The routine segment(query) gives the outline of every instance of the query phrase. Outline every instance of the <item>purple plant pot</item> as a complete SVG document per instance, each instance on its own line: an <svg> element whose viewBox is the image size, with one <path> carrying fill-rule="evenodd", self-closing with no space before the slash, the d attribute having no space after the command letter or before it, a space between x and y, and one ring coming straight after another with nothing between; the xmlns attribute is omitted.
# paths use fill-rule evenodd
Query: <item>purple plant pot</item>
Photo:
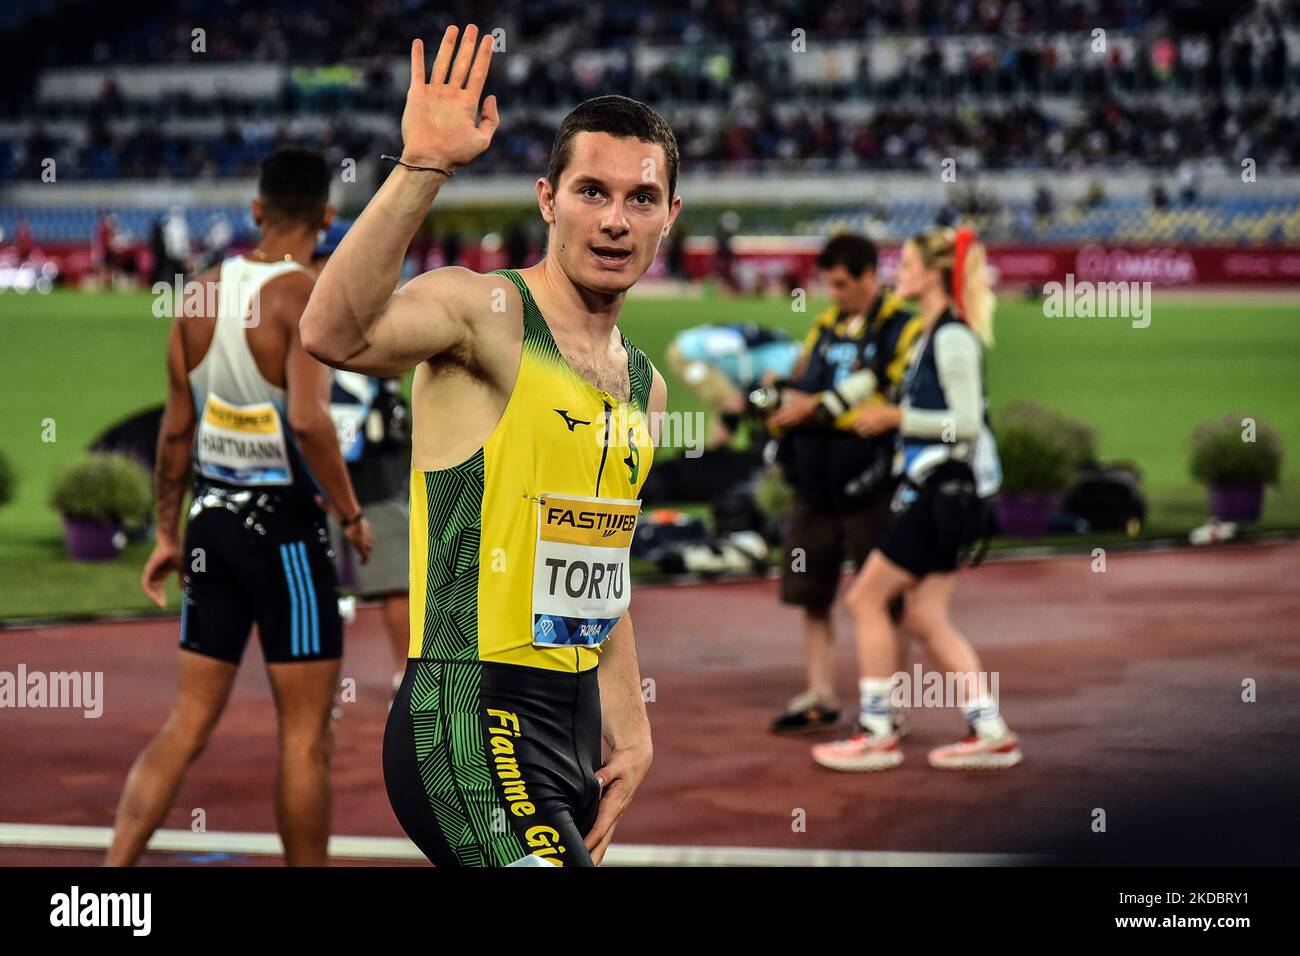
<svg viewBox="0 0 1300 956"><path fill-rule="evenodd" d="M1258 520L1261 514L1264 495L1264 488L1262 484L1249 484L1245 485L1209 485L1209 508L1211 516L1224 520L1239 522L1253 522Z"/></svg>
<svg viewBox="0 0 1300 956"><path fill-rule="evenodd" d="M997 513L1000 531L1002 535L1025 537L1037 537L1045 535L1061 498L1061 493L1019 492L1000 492L997 498Z"/></svg>
<svg viewBox="0 0 1300 956"><path fill-rule="evenodd" d="M119 522L104 523L63 515L65 538L70 558L77 561L90 562L111 560L119 556L127 538Z"/></svg>

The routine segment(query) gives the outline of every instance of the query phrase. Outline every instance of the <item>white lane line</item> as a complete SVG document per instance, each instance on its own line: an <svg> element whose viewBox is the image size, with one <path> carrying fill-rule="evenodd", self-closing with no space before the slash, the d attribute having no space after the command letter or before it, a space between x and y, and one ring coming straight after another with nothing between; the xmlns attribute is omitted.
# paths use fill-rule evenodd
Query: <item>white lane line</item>
<svg viewBox="0 0 1300 956"><path fill-rule="evenodd" d="M1040 859L1029 855L835 850L730 847L617 845L610 847L604 862L616 866L999 866L1033 865ZM277 833L208 832L198 833L182 830L158 830L149 844L149 851L177 853L221 853L266 856L281 856L282 847ZM0 824L0 847L106 850L111 838L111 828L103 827L26 824ZM334 859L423 861L423 855L408 839L395 837L333 836L328 851Z"/></svg>

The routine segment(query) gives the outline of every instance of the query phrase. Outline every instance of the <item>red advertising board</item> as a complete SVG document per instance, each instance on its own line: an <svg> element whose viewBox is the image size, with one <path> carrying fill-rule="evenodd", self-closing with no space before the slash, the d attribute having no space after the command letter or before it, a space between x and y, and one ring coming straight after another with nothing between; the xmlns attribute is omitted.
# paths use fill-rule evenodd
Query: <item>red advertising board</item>
<svg viewBox="0 0 1300 956"><path fill-rule="evenodd" d="M987 250L996 285L1015 287L1061 281L1071 273L1076 281L1113 282L1149 281L1155 286L1170 287L1208 285L1300 286L1300 248L1231 246L1144 246L1091 244L1078 246L991 245ZM806 287L816 280L815 260L821 241L804 237L738 237L733 244L732 272L747 289L759 281L766 285L789 283ZM77 285L91 268L89 243L46 245L41 254L57 263L63 281ZM714 242L709 238L688 241L684 264L687 273L696 279L715 275ZM483 272L505 265L503 253L466 245L460 264ZM883 280L891 282L898 262L899 246L881 246L879 267ZM663 278L667 273L663 247L647 277ZM147 275L150 257L146 246L136 248L140 275ZM441 265L440 260L423 263L424 269Z"/></svg>
<svg viewBox="0 0 1300 956"><path fill-rule="evenodd" d="M1070 273L1077 279L1097 282L1144 281L1163 287L1228 284L1277 285L1300 285L1300 248L1215 246L1140 246L1091 244L1083 246L990 245L987 252L996 283L1005 287L1061 281ZM769 240L761 248L747 249L738 241L735 251L735 267L773 278L789 274L801 284L814 280L816 249L799 240L784 249ZM713 272L713 252L696 249L688 253L687 271L698 277ZM884 281L891 281L898 262L899 247L884 246L880 252L880 271Z"/></svg>

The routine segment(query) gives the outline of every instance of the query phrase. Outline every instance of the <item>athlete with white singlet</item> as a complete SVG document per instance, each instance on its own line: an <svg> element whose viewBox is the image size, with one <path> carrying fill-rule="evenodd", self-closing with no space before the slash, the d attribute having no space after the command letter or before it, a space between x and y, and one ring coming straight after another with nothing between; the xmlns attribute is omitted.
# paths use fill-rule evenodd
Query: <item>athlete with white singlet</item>
<svg viewBox="0 0 1300 956"><path fill-rule="evenodd" d="M331 702L337 690L343 637L323 503L340 519L349 543L368 561L373 538L350 483L328 408L330 371L304 351L297 327L315 278L308 266L319 230L330 224L328 168L321 154L286 146L264 160L252 212L260 232L258 246L194 277L178 305L167 348L168 395L160 427L156 472L157 541L142 573L142 589L158 607L165 606L164 581L174 573L182 579L178 692L165 724L136 759L124 784L106 864L134 864L167 814L190 765L198 757L225 707L255 622L276 706L280 741L276 810L287 863L291 865L325 865L330 817L329 767ZM192 473L192 498L182 540L180 516L187 477Z"/></svg>

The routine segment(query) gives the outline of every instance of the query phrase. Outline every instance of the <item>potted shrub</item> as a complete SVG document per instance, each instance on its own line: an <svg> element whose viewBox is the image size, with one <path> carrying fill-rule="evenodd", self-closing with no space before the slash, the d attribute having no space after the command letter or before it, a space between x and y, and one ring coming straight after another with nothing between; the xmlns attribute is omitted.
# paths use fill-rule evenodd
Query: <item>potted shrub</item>
<svg viewBox="0 0 1300 956"><path fill-rule="evenodd" d="M995 418L994 426L1003 475L996 505L1001 534L1017 536L1040 536L1045 534L1064 493L1076 470L1084 463L1095 459L1095 434L1091 428L1033 402L1017 401L1008 404Z"/></svg>
<svg viewBox="0 0 1300 956"><path fill-rule="evenodd" d="M1070 461L1070 467L1075 469L1095 464L1097 460L1097 438L1095 429L1086 423L1069 417L1031 400L1019 399L1006 403L996 417L999 424L1008 425L1014 422L1026 422L1054 431Z"/></svg>
<svg viewBox="0 0 1300 956"><path fill-rule="evenodd" d="M52 480L49 491L49 503L62 515L69 556L78 561L108 560L117 556L126 542L126 529L145 524L149 518L152 501L149 475L135 459L119 453L89 453L60 469Z"/></svg>
<svg viewBox="0 0 1300 956"><path fill-rule="evenodd" d="M1265 484L1278 482L1283 454L1282 440L1272 427L1240 414L1228 414L1218 419L1197 425L1192 434L1191 474L1208 486L1210 516L1226 521L1253 522L1261 516Z"/></svg>

